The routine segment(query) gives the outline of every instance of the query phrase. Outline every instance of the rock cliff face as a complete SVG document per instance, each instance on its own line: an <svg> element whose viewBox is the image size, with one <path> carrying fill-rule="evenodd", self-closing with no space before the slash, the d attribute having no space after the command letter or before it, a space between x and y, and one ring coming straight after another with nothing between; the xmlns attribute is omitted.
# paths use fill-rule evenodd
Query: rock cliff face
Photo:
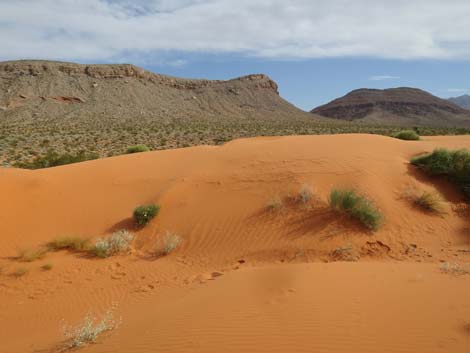
<svg viewBox="0 0 470 353"><path fill-rule="evenodd" d="M279 96L277 84L265 75L259 74L250 75L225 81L182 79L156 74L132 65L87 65L57 62L39 61L0 62L0 113L10 119L23 119L46 116L50 119L67 116L79 119L83 117L98 116L108 119L117 119L144 116L156 119L175 118L205 118L230 119L274 118L284 116L305 118L307 114L287 102Z"/></svg>
<svg viewBox="0 0 470 353"><path fill-rule="evenodd" d="M369 89L361 89L355 90L342 97L322 106L313 109L312 113L331 118L350 121L360 121L385 124L397 124L407 126L423 125L432 126L470 126L470 116L469 112L449 101L436 97L425 91L413 88L394 88L385 90Z"/></svg>

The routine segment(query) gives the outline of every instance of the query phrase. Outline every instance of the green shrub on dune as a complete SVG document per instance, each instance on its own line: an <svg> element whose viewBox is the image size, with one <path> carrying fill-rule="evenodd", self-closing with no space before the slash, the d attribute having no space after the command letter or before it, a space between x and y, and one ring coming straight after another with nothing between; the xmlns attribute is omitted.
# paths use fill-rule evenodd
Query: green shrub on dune
<svg viewBox="0 0 470 353"><path fill-rule="evenodd" d="M369 229L374 231L378 229L382 223L383 217L372 202L371 202L363 196L359 195L354 189L333 189L330 194L329 203L334 210L340 211L345 213L356 219Z"/></svg>
<svg viewBox="0 0 470 353"><path fill-rule="evenodd" d="M143 144L139 144L139 145L132 146L127 148L126 153L129 154L145 152L150 151L149 147Z"/></svg>
<svg viewBox="0 0 470 353"><path fill-rule="evenodd" d="M145 225L159 213L160 207L159 205L151 204L150 205L146 205L140 206L135 209L133 213L133 217L136 223L141 226Z"/></svg>
<svg viewBox="0 0 470 353"><path fill-rule="evenodd" d="M470 149L463 149L451 151L446 149L435 149L432 153L416 157L411 160L411 163L431 175L435 175L446 176L449 180L457 185L468 198L470 198Z"/></svg>
<svg viewBox="0 0 470 353"><path fill-rule="evenodd" d="M420 140L420 136L415 131L411 130L404 130L392 135L392 137L403 140Z"/></svg>

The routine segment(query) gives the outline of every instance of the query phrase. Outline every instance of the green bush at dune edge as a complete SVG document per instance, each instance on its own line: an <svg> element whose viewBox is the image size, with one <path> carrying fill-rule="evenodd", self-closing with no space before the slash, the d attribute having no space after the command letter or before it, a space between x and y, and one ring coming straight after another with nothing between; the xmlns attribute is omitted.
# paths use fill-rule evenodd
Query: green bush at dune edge
<svg viewBox="0 0 470 353"><path fill-rule="evenodd" d="M420 140L420 136L413 130L404 130L402 131L401 131L392 135L392 137L403 140L409 140L407 141L416 140Z"/></svg>
<svg viewBox="0 0 470 353"><path fill-rule="evenodd" d="M438 176L444 176L457 185L465 195L468 198L470 198L470 150L466 149L454 150L452 151L440 148L435 150L431 153L416 157L411 160L411 163L431 175Z"/></svg>

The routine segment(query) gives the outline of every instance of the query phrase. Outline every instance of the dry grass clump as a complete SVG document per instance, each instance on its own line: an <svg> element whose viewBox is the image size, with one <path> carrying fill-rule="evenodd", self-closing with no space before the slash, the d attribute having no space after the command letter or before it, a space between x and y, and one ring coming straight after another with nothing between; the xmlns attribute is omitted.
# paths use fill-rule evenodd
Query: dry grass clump
<svg viewBox="0 0 470 353"><path fill-rule="evenodd" d="M30 271L27 268L23 267L18 267L11 275L14 277L19 278L27 274Z"/></svg>
<svg viewBox="0 0 470 353"><path fill-rule="evenodd" d="M121 230L114 233L106 238L98 238L94 246L90 249L91 253L98 257L104 258L112 256L118 254L128 252L130 249L130 245L134 237L131 233L126 230Z"/></svg>
<svg viewBox="0 0 470 353"><path fill-rule="evenodd" d="M330 194L329 203L331 208L345 213L356 219L369 229L374 231L378 229L383 222L383 218L381 214L374 204L363 196L358 194L354 189L333 189Z"/></svg>
<svg viewBox="0 0 470 353"><path fill-rule="evenodd" d="M181 245L182 242L182 238L177 234L169 232L167 232L164 237L163 240L163 254L168 255Z"/></svg>
<svg viewBox="0 0 470 353"><path fill-rule="evenodd" d="M445 213L444 201L442 197L439 193L435 192L424 191L421 195L417 196L413 203L420 208L427 212L439 214Z"/></svg>
<svg viewBox="0 0 470 353"><path fill-rule="evenodd" d="M42 270L47 271L51 270L53 267L54 266L50 263L45 263L47 264L43 264L41 267Z"/></svg>
<svg viewBox="0 0 470 353"><path fill-rule="evenodd" d="M278 196L275 196L268 200L266 207L267 210L272 212L274 211L278 211L283 208L284 204L282 199Z"/></svg>
<svg viewBox="0 0 470 353"><path fill-rule="evenodd" d="M89 313L87 314L81 323L74 327L63 323L62 331L66 339L66 348L71 349L78 348L91 343L95 343L100 335L105 332L115 329L119 326L120 322L114 319L113 308L109 310L99 319L93 316Z"/></svg>
<svg viewBox="0 0 470 353"><path fill-rule="evenodd" d="M438 214L446 214L446 203L444 199L441 194L436 191L422 191L418 190L414 185L405 189L402 194L402 197L412 204L414 206L425 212L429 213Z"/></svg>
<svg viewBox="0 0 470 353"><path fill-rule="evenodd" d="M43 248L38 248L40 249L27 250L23 249L19 251L17 259L22 262L32 262L41 259L46 255L47 251L47 249Z"/></svg>
<svg viewBox="0 0 470 353"><path fill-rule="evenodd" d="M78 237L60 237L55 239L47 244L47 248L51 251L67 250L72 251L80 252L81 251L86 251L89 247L89 239L82 238Z"/></svg>
<svg viewBox="0 0 470 353"><path fill-rule="evenodd" d="M305 204L309 203L312 199L314 195L313 191L309 185L305 184L303 184L300 189L298 197L301 203Z"/></svg>
<svg viewBox="0 0 470 353"><path fill-rule="evenodd" d="M468 264L466 267L462 267L460 264L454 263L450 263L446 262L441 265L440 269L442 272L457 275L469 275L470 273L470 267Z"/></svg>

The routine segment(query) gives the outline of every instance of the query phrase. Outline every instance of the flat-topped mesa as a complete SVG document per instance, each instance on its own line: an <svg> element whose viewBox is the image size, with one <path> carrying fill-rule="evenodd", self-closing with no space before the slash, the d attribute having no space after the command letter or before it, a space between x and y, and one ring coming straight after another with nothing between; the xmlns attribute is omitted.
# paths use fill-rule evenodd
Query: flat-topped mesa
<svg viewBox="0 0 470 353"><path fill-rule="evenodd" d="M141 79L156 83L168 85L176 88L187 89L194 89L222 83L226 83L239 81L247 83L253 83L250 87L261 89L270 89L278 93L278 87L276 83L267 76L263 74L253 74L225 81L221 80L190 79L178 78L165 75L157 74L131 64L80 64L64 62L33 60L14 61L0 62L0 75L5 74L17 76L63 75L67 75L73 77L86 76L97 79L123 79L130 78Z"/></svg>
<svg viewBox="0 0 470 353"><path fill-rule="evenodd" d="M470 126L470 118L466 110L449 101L442 99L422 90L408 87L385 89L367 89L363 88L354 90L344 96L311 110L312 113L331 118L350 121L359 120L370 123L393 124L412 126L420 125L437 126Z"/></svg>

